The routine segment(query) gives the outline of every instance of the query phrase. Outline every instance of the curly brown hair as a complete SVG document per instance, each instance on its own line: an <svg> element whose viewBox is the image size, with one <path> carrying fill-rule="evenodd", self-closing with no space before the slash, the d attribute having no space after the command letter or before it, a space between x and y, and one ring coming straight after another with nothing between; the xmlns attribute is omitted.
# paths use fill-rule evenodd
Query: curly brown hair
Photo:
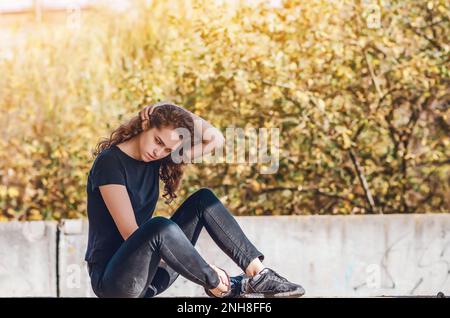
<svg viewBox="0 0 450 318"><path fill-rule="evenodd" d="M189 130L190 136L194 136L194 123L190 114L182 108L172 103L160 103L153 104L153 106L159 106L155 108L150 116L148 125L145 127L148 129L155 128L159 129L164 128L174 129L179 128L183 128ZM177 196L175 193L179 186L183 177L185 162L176 163L172 160L172 156L169 155L161 159L160 174L160 178L164 183L164 192L163 196L166 204L170 204ZM138 114L130 120L113 131L109 138L104 139L98 143L93 153L94 157L98 156L103 150L128 140L139 134L143 131L142 126L143 121ZM194 138L191 138L191 147L195 142ZM181 148L180 155L183 154Z"/></svg>

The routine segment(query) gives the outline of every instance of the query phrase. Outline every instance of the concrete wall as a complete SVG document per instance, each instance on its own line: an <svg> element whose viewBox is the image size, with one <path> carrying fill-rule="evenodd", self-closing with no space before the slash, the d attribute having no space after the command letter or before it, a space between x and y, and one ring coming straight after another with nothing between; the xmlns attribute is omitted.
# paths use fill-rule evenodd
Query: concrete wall
<svg viewBox="0 0 450 318"><path fill-rule="evenodd" d="M51 297L57 295L56 268L56 232L57 226L56 222L49 222L38 221L24 223L14 222L4 223L0 222L0 297L31 296L47 296Z"/></svg>
<svg viewBox="0 0 450 318"><path fill-rule="evenodd" d="M65 220L60 224L59 255L60 262L59 271L59 291L61 297L96 297L91 288L87 267L84 259L87 243L88 224L87 220Z"/></svg>
<svg viewBox="0 0 450 318"><path fill-rule="evenodd" d="M450 295L450 215L400 215L376 216L322 216L237 218L249 237L266 256L265 265L274 268L289 279L299 283L305 287L308 297L323 296L334 297L338 296L355 297L376 296L435 295L440 291ZM203 230L198 246L199 251L207 260L227 269L233 274L238 274L242 271L218 249L208 235ZM161 296L204 295L201 288L184 279L180 279Z"/></svg>
<svg viewBox="0 0 450 318"><path fill-rule="evenodd" d="M440 291L450 295L450 215L427 214L423 215L326 216L251 217L238 217L237 220L251 240L266 256L265 264L275 269L287 278L304 285L308 297L323 296L340 297L427 295L435 295ZM31 222L27 223L0 223L0 296L56 296L56 227L54 223ZM91 290L86 268L83 259L85 250L88 226L86 220L66 220L60 227L58 248L59 272L59 295L63 297L86 297L95 296ZM233 275L242 272L213 242L206 231L202 231L199 241L196 247L206 260L226 269ZM178 296L204 296L203 289L180 276L169 289L159 296L165 297Z"/></svg>

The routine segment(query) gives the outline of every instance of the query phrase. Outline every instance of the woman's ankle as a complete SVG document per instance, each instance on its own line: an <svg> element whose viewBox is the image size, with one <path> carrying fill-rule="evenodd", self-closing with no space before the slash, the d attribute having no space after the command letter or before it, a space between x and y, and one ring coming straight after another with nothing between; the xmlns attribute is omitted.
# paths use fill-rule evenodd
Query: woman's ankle
<svg viewBox="0 0 450 318"><path fill-rule="evenodd" d="M245 270L245 273L246 275L251 277L256 275L264 269L265 267L259 258L255 258L247 267Z"/></svg>

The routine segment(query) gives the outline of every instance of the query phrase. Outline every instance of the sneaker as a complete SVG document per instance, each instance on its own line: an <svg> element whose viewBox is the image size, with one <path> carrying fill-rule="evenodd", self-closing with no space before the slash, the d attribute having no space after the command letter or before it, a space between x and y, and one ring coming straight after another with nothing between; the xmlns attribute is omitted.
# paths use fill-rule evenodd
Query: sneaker
<svg viewBox="0 0 450 318"><path fill-rule="evenodd" d="M230 277L231 288L231 292L230 293L229 298L239 298L241 297L243 293L242 286L242 281L245 277L245 274L243 273L237 276Z"/></svg>
<svg viewBox="0 0 450 318"><path fill-rule="evenodd" d="M239 298L243 295L242 285L241 283L245 276L244 272L241 275L229 277L230 284L230 288L228 292L223 295L223 296L219 297L210 292L209 290L205 288L205 291L208 296L215 298Z"/></svg>
<svg viewBox="0 0 450 318"><path fill-rule="evenodd" d="M297 284L290 282L273 270L269 268L264 268L261 272L254 276L244 278L241 282L241 288L243 293L240 297L247 298L292 298L304 296L305 292L303 287Z"/></svg>

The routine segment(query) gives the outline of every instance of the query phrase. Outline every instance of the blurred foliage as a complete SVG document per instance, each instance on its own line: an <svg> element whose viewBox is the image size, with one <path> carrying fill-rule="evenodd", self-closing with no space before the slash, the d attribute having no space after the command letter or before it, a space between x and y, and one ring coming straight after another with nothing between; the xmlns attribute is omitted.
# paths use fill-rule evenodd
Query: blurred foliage
<svg viewBox="0 0 450 318"><path fill-rule="evenodd" d="M147 103L169 99L200 115L225 132L226 127L280 127L280 169L274 174L260 174L260 164L197 164L189 166L178 199L169 208L160 201L157 206L158 214L170 214L192 191L205 186L213 189L227 207L236 215L293 214L328 214L448 212L450 207L449 174L449 99L449 3L443 0L427 1L339 1L285 1L278 7L260 5L232 7L213 5L212 1L148 1L124 14L106 10L83 12L79 27L41 23L33 25L20 46L12 47L12 57L0 59L0 120L3 137L0 141L0 220L77 218L85 215L87 174L93 162L91 152L96 143ZM349 152L355 153L373 197L375 210L369 208L364 191Z"/></svg>

